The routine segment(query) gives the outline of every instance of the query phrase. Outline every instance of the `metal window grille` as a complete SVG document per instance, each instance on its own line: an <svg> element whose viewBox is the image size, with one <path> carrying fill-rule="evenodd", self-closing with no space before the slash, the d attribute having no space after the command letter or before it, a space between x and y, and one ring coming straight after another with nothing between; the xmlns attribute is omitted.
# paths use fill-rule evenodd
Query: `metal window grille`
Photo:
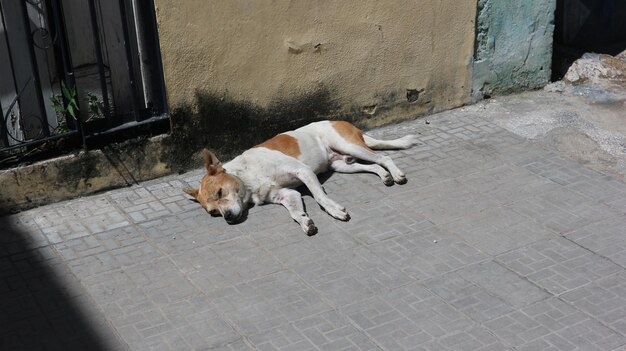
<svg viewBox="0 0 626 351"><path fill-rule="evenodd" d="M19 154L52 140L69 139L86 147L90 139L138 126L167 120L164 87L153 0L0 0L0 107L2 119L0 123L0 153Z"/></svg>

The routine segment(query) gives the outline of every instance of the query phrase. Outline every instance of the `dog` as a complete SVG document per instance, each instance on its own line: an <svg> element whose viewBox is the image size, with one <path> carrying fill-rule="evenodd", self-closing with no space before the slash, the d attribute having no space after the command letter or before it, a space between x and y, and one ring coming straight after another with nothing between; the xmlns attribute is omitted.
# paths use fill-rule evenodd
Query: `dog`
<svg viewBox="0 0 626 351"><path fill-rule="evenodd" d="M204 162L207 174L203 176L199 188L185 188L184 192L194 197L207 212L214 216L221 216L230 224L238 223L244 219L248 209L252 204L259 205L267 203L282 204L307 235L311 236L317 233L317 227L305 211L300 192L293 190L302 185L306 186L318 204L331 216L342 221L347 221L351 218L345 208L328 197L318 179L317 174L330 170L342 173L367 172L377 174L387 186L407 183L405 175L394 163L390 157L373 152L373 150L392 149L406 149L418 143L415 135L409 135L393 140L378 140L365 134L351 123L343 121L321 121L312 123L292 131L279 134L272 138L247 150L229 162L222 164L215 155L206 149L203 150ZM367 163L358 163L358 159Z"/></svg>

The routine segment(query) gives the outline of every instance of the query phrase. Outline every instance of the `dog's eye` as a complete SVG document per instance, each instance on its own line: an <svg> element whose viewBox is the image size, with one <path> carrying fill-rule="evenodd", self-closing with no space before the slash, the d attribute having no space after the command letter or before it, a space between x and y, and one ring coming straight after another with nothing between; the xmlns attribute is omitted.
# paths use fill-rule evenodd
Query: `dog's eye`
<svg viewBox="0 0 626 351"><path fill-rule="evenodd" d="M222 196L222 188L220 188L216 194L217 199L218 198L221 198Z"/></svg>

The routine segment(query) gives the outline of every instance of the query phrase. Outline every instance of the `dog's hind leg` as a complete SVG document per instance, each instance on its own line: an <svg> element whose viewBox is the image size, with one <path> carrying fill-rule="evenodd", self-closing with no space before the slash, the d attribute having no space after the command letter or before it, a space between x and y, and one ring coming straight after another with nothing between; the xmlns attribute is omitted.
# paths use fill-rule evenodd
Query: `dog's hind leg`
<svg viewBox="0 0 626 351"><path fill-rule="evenodd" d="M314 172L307 168L300 168L291 173L300 180L310 191L317 203L329 214L335 218L344 221L351 219L344 206L338 204L327 196Z"/></svg>
<svg viewBox="0 0 626 351"><path fill-rule="evenodd" d="M363 133L363 138L366 145L370 148L375 150L396 149L407 149L418 143L417 139L415 135L407 135L403 137L397 139L389 140L379 140L364 134Z"/></svg>
<svg viewBox="0 0 626 351"><path fill-rule="evenodd" d="M365 144L361 145L355 144L345 141L331 145L332 149L342 154L349 155L361 160L381 165L387 169L391 174L395 182L399 184L403 184L407 182L405 175L395 164L392 159L388 156L375 153Z"/></svg>
<svg viewBox="0 0 626 351"><path fill-rule="evenodd" d="M346 122L336 122L332 125L339 138L329 138L329 145L331 149L340 154L347 155L369 162L378 164L386 168L391 174L395 182L399 184L406 184L406 178L404 173L397 167L389 156L385 156L374 153L370 147L379 149L390 148L408 148L416 143L415 137L410 135L403 138L388 141L378 140L365 135L356 127Z"/></svg>
<svg viewBox="0 0 626 351"><path fill-rule="evenodd" d="M270 196L271 202L283 205L288 210L290 215L301 227L308 236L316 235L317 231L317 228L304 210L301 194L296 190L285 188L274 191Z"/></svg>
<svg viewBox="0 0 626 351"><path fill-rule="evenodd" d="M394 184L394 180L389 172L378 164L371 164L351 163L347 163L344 159L340 159L332 162L330 166L331 169L337 172L344 173L352 173L365 172L374 173L378 175L383 181L385 185L390 186Z"/></svg>

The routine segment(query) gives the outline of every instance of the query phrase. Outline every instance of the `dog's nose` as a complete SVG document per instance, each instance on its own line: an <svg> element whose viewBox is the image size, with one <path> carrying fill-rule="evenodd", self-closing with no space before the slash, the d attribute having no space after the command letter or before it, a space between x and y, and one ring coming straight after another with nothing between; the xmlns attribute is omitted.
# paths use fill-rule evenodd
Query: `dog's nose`
<svg viewBox="0 0 626 351"><path fill-rule="evenodd" d="M224 219L229 222L234 220L235 217L234 216L232 212L230 211L226 211L224 214Z"/></svg>

